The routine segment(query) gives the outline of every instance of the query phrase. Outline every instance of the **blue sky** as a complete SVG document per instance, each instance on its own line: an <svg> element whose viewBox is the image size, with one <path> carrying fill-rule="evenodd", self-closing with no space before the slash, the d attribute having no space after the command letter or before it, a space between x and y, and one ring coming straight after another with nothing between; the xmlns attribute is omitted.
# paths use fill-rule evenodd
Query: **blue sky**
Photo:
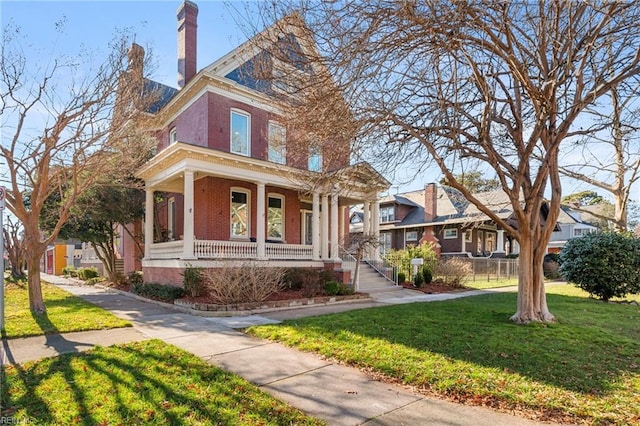
<svg viewBox="0 0 640 426"><path fill-rule="evenodd" d="M37 53L38 61L46 61L60 55L74 55L82 49L93 51L107 50L107 44L119 30L130 29L136 36L136 42L144 47L151 47L157 67L152 76L155 80L176 87L177 75L177 39L176 32L177 22L176 13L181 1L29 1L12 1L0 0L0 12L3 29L10 23L18 27L25 38L24 47L32 53ZM199 8L198 23L198 69L202 68L239 45L246 40L247 24L237 24L238 14L233 9L244 11L244 6L239 2L205 1L201 0L196 2ZM58 30L56 24L63 22L62 31Z"/></svg>
<svg viewBox="0 0 640 426"><path fill-rule="evenodd" d="M24 52L29 56L31 65L38 62L44 67L53 58L64 56L76 57L80 51L94 52L97 56L108 51L108 43L120 30L127 29L133 33L138 44L151 49L155 65L151 78L173 87L177 86L177 23L176 12L183 0L125 1L121 0L99 1L22 1L0 0L0 20L4 29L9 25L20 28ZM245 2L233 1L196 0L199 9L198 20L198 70L232 50L246 40L252 25L245 23L252 18ZM416 177L413 182L392 188L391 192L419 189L426 183L439 180L441 173L435 171ZM585 189L584 185L565 182L564 194ZM260 1L250 1L248 6L255 10L260 7ZM406 175L400 179L406 181Z"/></svg>

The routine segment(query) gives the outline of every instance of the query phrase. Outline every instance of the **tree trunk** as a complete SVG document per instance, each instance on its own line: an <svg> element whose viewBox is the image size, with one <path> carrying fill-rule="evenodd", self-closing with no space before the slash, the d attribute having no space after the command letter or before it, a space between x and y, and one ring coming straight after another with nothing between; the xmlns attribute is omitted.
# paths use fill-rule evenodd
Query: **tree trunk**
<svg viewBox="0 0 640 426"><path fill-rule="evenodd" d="M548 308L544 283L543 266L544 256L546 249L546 244L537 244L534 248L534 240L529 232L521 235L519 261L519 277L517 303L517 311L511 318L512 321L521 324L532 322L552 322L556 319L550 312Z"/></svg>
<svg viewBox="0 0 640 426"><path fill-rule="evenodd" d="M46 312L46 308L43 300L41 283L40 278L40 262L41 254L31 251L30 250L27 259L28 283L29 304L31 312L35 314L42 314Z"/></svg>
<svg viewBox="0 0 640 426"><path fill-rule="evenodd" d="M116 257L115 252L115 248L112 243L107 242L103 243L94 243L94 246L99 249L96 252L96 256L101 260L105 272L109 281L113 282L117 282L118 277L116 273L115 262Z"/></svg>

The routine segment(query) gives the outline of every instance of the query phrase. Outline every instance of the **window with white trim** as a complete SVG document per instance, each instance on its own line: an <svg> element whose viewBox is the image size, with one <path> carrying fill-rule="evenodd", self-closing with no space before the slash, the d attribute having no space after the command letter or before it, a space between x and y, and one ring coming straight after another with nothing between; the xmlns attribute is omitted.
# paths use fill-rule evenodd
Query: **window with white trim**
<svg viewBox="0 0 640 426"><path fill-rule="evenodd" d="M322 171L323 159L322 154L319 147L315 146L309 147L308 162L308 171L320 172Z"/></svg>
<svg viewBox="0 0 640 426"><path fill-rule="evenodd" d="M268 127L268 160L280 164L286 164L286 131L285 127L273 122L269 122Z"/></svg>
<svg viewBox="0 0 640 426"><path fill-rule="evenodd" d="M383 255L392 249L392 236L391 232L381 232L380 235L380 251Z"/></svg>
<svg viewBox="0 0 640 426"><path fill-rule="evenodd" d="M472 241L472 231L470 230L466 230L465 233L465 243L471 243Z"/></svg>
<svg viewBox="0 0 640 426"><path fill-rule="evenodd" d="M405 239L407 241L417 241L418 239L418 235L417 231L409 231L411 232L406 232Z"/></svg>
<svg viewBox="0 0 640 426"><path fill-rule="evenodd" d="M249 208L250 192L247 190L233 189L231 192L231 213L230 217L231 221L231 238L249 238L250 211Z"/></svg>
<svg viewBox="0 0 640 426"><path fill-rule="evenodd" d="M177 132L175 127L172 127L169 132L169 144L173 144L173 143L177 142Z"/></svg>
<svg viewBox="0 0 640 426"><path fill-rule="evenodd" d="M446 239L454 239L458 238L458 229L456 228L445 228L443 232L443 238Z"/></svg>
<svg viewBox="0 0 640 426"><path fill-rule="evenodd" d="M284 240L284 197L280 195L268 195L267 222L267 238L275 240Z"/></svg>
<svg viewBox="0 0 640 426"><path fill-rule="evenodd" d="M250 134L250 115L244 112L232 110L231 113L231 143L230 151L233 153L249 156Z"/></svg>
<svg viewBox="0 0 640 426"><path fill-rule="evenodd" d="M395 220L395 210L394 206L387 206L385 207L381 207L380 210L380 221L383 222L390 222Z"/></svg>

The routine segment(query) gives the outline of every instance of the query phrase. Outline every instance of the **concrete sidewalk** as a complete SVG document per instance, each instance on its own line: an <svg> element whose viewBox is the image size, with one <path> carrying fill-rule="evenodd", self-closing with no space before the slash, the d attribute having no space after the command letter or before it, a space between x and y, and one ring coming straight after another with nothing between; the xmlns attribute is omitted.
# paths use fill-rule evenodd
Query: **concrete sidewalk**
<svg viewBox="0 0 640 426"><path fill-rule="evenodd" d="M424 295L413 292L396 291L376 294L373 301L348 305L344 304L274 312L268 314L225 318L199 317L176 311L169 306L141 300L106 289L75 285L61 277L43 276L43 279L131 321L135 328L72 333L57 336L5 340L3 344L3 364L20 363L69 351L87 350L94 344L105 345L149 338L157 338L186 350L210 363L237 374L258 385L265 391L313 416L323 419L332 425L488 425L533 425L538 423L481 407L467 406L433 398L426 398L405 388L376 381L357 369L344 366L271 342L246 335L233 329L256 324L277 323L280 319L300 317L388 304L422 300L435 300L444 295ZM461 292L454 297L465 297Z"/></svg>

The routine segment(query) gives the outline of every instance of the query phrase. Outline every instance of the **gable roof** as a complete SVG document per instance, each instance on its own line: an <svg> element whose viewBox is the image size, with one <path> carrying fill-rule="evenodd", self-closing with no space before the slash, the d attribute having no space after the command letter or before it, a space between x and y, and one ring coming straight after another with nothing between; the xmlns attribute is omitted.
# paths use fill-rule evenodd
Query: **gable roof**
<svg viewBox="0 0 640 426"><path fill-rule="evenodd" d="M392 227L397 228L402 228L432 225L443 225L470 222L486 221L490 219L473 204L468 201L460 192L451 187L437 185L436 190L436 217L430 222L425 221L425 189L417 190L385 197L381 201L381 205L388 205L392 204L407 205L413 208L402 220L391 225L380 225L384 228ZM477 199L487 206L500 217L506 219L512 215L512 211L509 198L502 190L492 191L474 194Z"/></svg>

